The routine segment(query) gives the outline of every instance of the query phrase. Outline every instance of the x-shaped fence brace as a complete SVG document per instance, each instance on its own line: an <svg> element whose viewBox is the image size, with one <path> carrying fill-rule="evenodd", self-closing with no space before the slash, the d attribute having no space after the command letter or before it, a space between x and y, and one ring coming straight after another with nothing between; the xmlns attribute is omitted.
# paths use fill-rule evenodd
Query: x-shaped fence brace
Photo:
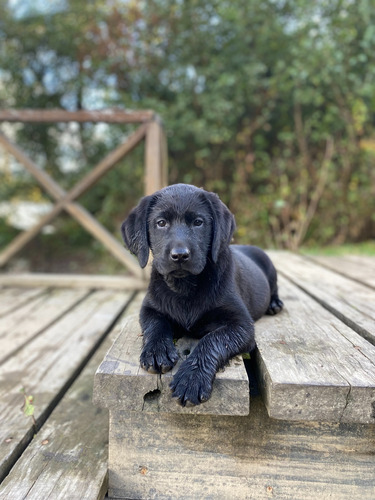
<svg viewBox="0 0 375 500"><path fill-rule="evenodd" d="M9 140L4 134L0 133L0 142L6 150L14 156L34 177L43 188L55 199L56 203L50 212L43 217L37 224L28 230L21 233L0 253L0 266L4 265L32 239L63 210L67 212L108 249L117 260L124 264L134 277L145 279L145 273L140 268L135 258L83 207L74 201L89 189L122 158L134 148L142 139L146 138L145 159L146 166L145 179L145 191L148 195L166 184L166 145L163 130L156 115L151 111L129 112L116 110L71 112L60 110L2 110L0 114L0 121L41 122L66 122L70 121L89 122L126 123L143 122L124 142L111 152L71 189L67 192L59 186L47 172L39 167L18 147Z"/></svg>

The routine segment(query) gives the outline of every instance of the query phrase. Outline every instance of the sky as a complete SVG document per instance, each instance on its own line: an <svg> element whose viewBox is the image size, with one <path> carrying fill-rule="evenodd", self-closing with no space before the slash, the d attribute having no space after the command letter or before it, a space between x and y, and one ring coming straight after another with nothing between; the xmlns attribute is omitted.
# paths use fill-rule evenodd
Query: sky
<svg viewBox="0 0 375 500"><path fill-rule="evenodd" d="M8 0L8 5L13 12L16 18L20 18L27 17L28 15L37 13L40 14L52 14L66 10L68 7L68 2L65 0Z"/></svg>

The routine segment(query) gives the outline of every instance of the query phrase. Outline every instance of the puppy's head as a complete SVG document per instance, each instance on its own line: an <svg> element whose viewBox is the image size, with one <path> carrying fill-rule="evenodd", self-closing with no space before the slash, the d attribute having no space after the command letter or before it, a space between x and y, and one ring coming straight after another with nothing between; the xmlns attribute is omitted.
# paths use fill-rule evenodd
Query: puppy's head
<svg viewBox="0 0 375 500"><path fill-rule="evenodd" d="M226 206L222 203L217 195L189 185L177 184L163 189L150 196L142 198L138 206L133 209L121 227L123 239L128 249L137 256L141 267L146 267L150 248L154 257L154 264L158 272L163 275L171 275L182 278L190 274L196 275L202 272L209 258L216 263L222 250L230 243L235 227L234 218Z"/></svg>

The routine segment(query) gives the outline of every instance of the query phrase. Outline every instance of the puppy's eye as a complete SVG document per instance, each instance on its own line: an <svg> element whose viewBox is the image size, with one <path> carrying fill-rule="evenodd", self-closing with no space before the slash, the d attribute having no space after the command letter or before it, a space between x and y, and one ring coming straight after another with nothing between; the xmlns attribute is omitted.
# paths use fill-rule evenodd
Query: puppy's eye
<svg viewBox="0 0 375 500"><path fill-rule="evenodd" d="M157 221L157 226L162 228L166 226L167 224L166 220L162 219L161 219Z"/></svg>
<svg viewBox="0 0 375 500"><path fill-rule="evenodd" d="M199 219L195 219L193 224L198 227L203 225L203 220L198 218Z"/></svg>

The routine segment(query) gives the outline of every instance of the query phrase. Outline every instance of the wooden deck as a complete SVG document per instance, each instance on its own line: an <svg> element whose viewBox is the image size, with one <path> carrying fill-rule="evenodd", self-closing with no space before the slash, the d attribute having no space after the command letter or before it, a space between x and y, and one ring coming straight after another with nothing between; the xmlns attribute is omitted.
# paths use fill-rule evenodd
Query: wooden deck
<svg viewBox="0 0 375 500"><path fill-rule="evenodd" d="M257 359L262 397L250 397L250 415L261 415L257 424L263 440L250 450L254 460L254 468L246 471L240 456L237 463L238 469L247 479L248 495L242 498L289 498L279 494L276 486L288 482L290 498L375 498L374 472L375 452L375 257L308 258L281 252L270 252L280 272L280 294L285 303L285 311L278 316L262 318L256 325L258 352ZM126 317L138 311L142 293L121 290L117 282L112 289L73 286L57 287L8 285L3 274L0 278L0 447L0 499L103 499L107 490L107 462L108 412L92 405L92 390L95 371L123 327ZM24 397L33 396L34 416L24 415ZM253 485L265 480L263 497L252 496ZM280 435L289 445L281 445ZM229 455L235 443L229 443ZM227 487L223 482L223 499ZM314 495L308 493L314 484Z"/></svg>

